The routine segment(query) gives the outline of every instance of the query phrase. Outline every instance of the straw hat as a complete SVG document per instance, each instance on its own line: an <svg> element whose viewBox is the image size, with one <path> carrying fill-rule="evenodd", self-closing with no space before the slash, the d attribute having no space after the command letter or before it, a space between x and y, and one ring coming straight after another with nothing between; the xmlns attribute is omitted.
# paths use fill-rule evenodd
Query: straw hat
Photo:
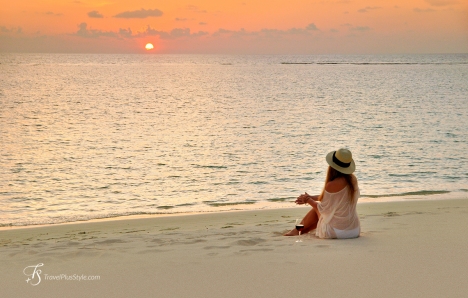
<svg viewBox="0 0 468 298"><path fill-rule="evenodd" d="M327 154L326 159L327 163L333 168L338 171L345 174L350 174L354 172L355 170L355 163L353 159L352 158L352 154L349 150L345 149L340 149L336 151L333 151Z"/></svg>

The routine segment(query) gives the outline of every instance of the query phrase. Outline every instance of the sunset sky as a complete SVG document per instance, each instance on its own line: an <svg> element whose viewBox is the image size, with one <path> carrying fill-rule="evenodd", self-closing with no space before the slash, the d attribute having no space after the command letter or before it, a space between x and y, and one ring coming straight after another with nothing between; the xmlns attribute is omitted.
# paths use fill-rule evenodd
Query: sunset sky
<svg viewBox="0 0 468 298"><path fill-rule="evenodd" d="M187 0L161 1L139 0L126 1L120 0L46 0L40 1L12 0L0 0L0 52L131 53L188 53L243 54L352 54L407 53L468 53L468 0L397 0L393 1L375 0L222 0ZM150 51L145 50L145 43L154 43L154 49Z"/></svg>

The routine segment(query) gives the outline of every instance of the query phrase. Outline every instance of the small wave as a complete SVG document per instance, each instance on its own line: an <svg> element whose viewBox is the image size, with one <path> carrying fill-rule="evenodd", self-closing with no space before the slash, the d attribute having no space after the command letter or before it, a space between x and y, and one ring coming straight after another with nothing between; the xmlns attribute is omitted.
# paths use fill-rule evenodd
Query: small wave
<svg viewBox="0 0 468 298"><path fill-rule="evenodd" d="M13 202L37 202L44 201L46 200L42 198L20 197L13 197L6 200Z"/></svg>
<svg viewBox="0 0 468 298"><path fill-rule="evenodd" d="M408 177L412 176L412 174L389 174L390 177Z"/></svg>
<svg viewBox="0 0 468 298"><path fill-rule="evenodd" d="M218 169L227 169L227 166L223 166L211 165L200 165L194 164L192 165L197 168L201 168Z"/></svg>
<svg viewBox="0 0 468 298"><path fill-rule="evenodd" d="M244 201L242 202L219 202L221 203L209 202L211 203L204 202L208 205L214 207L230 206L239 205L249 205L257 203L254 201Z"/></svg>
<svg viewBox="0 0 468 298"><path fill-rule="evenodd" d="M158 206L157 209L165 209L165 210L174 208L174 206Z"/></svg>
<svg viewBox="0 0 468 298"><path fill-rule="evenodd" d="M267 199L267 201L272 202L283 202L288 200L292 200L295 198L293 197L286 197L282 198L273 198Z"/></svg>
<svg viewBox="0 0 468 298"><path fill-rule="evenodd" d="M365 198L374 198L393 197L412 196L420 195L425 196L430 195L443 194L450 193L450 191L444 191L440 190L442 191L422 191L408 192L397 194L393 194L373 195L361 195L361 197Z"/></svg>
<svg viewBox="0 0 468 298"><path fill-rule="evenodd" d="M186 203L177 205L175 206L180 207L193 206L197 204L194 203Z"/></svg>
<svg viewBox="0 0 468 298"><path fill-rule="evenodd" d="M247 183L249 184L258 185L269 184L269 182L265 181L254 181L252 182Z"/></svg>
<svg viewBox="0 0 468 298"><path fill-rule="evenodd" d="M242 183L239 181L230 181L225 184L229 185L236 185Z"/></svg>

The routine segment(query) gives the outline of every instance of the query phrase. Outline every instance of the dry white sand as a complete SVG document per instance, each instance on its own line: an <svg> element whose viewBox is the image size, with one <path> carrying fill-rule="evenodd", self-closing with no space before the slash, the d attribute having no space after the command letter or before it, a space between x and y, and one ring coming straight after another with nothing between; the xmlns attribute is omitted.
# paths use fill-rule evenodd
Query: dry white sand
<svg viewBox="0 0 468 298"><path fill-rule="evenodd" d="M301 207L286 209L236 212L93 222L20 229L4 229L0 231L0 273L1 297L466 297L468 290L466 279L468 275L468 199L358 204L358 210L361 219L362 233L360 238L347 240L322 240L310 235L303 237L303 243L296 243L297 237L283 237L283 233L293 227L294 219L303 216L309 208ZM63 279L63 274L74 279L83 276L99 276L99 280L83 281ZM37 286L38 276L26 276L33 273L33 266L44 264L39 268L41 280ZM62 280L51 280L54 276Z"/></svg>

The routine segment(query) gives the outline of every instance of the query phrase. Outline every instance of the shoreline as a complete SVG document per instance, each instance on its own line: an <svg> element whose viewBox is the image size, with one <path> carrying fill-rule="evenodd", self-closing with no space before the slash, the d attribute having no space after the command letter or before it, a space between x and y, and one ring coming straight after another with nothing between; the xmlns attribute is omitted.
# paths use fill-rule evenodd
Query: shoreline
<svg viewBox="0 0 468 298"><path fill-rule="evenodd" d="M85 220L78 220L65 222L40 224L20 225L10 225L0 226L0 231L22 229L38 228L52 226L79 224L93 223L98 222L115 221L130 220L148 218L187 216L202 214L211 214L250 211L271 210L280 209L290 209L301 208L301 206L296 205L292 202L256 202L256 204L237 204L231 206L242 206L242 209L223 209L223 207L227 207L229 206L215 207L218 210L187 211L160 213L135 214L127 215L121 215L93 218ZM426 195L412 195L412 199L405 196L369 197L364 196L359 199L358 204L381 203L401 202L443 200L462 200L468 198L468 192L450 192L446 193L438 193Z"/></svg>
<svg viewBox="0 0 468 298"><path fill-rule="evenodd" d="M293 205L295 206L258 209L242 209L215 211L193 212L170 213L160 214L150 214L134 215L100 218L81 221L77 221L51 224L43 224L23 226L16 226L0 227L0 236L4 233L17 231L21 230L27 232L31 232L42 229L46 230L51 229L83 228L90 227L94 225L103 225L107 226L118 225L128 225L153 222L174 220L191 221L196 221L197 217L204 218L216 217L217 218L226 216L227 218L232 217L254 215L265 213L278 214L286 214L297 213L302 216L311 208L309 205ZM425 198L382 201L362 201L358 202L358 211L362 208L366 210L373 209L384 209L388 206L394 209L401 209L400 206L404 206L422 204L435 204L440 203L457 204L457 202L468 204L468 194L466 197L448 198Z"/></svg>

